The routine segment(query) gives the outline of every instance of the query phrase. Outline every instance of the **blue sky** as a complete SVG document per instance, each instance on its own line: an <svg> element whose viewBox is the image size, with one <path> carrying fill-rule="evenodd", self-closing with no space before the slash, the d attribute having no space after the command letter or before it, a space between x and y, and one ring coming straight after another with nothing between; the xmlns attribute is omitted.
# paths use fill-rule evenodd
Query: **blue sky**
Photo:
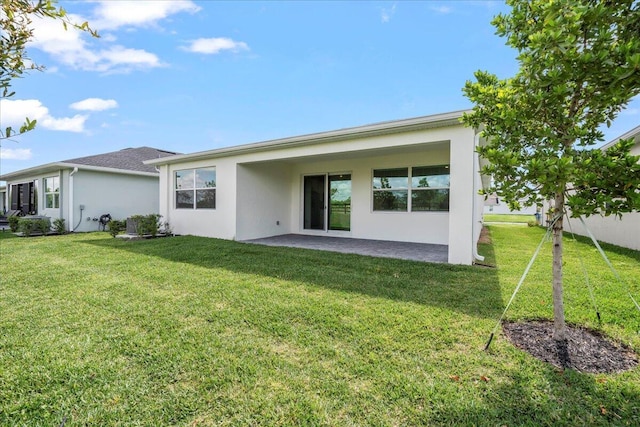
<svg viewBox="0 0 640 427"><path fill-rule="evenodd" d="M1 126L15 125L26 116L39 120L35 131L1 144L0 174L61 160L144 145L184 153L367 124L471 108L460 90L476 69L488 70L504 78L516 73L515 51L505 46L490 24L493 15L508 10L502 1L312 2L115 1L59 2L76 21L88 21L102 36L98 40L51 22L34 21L36 39L28 48L30 58L48 68L43 72L33 72L13 84L17 95L0 106ZM640 99L636 98L605 133L607 141L637 126L640 121Z"/></svg>

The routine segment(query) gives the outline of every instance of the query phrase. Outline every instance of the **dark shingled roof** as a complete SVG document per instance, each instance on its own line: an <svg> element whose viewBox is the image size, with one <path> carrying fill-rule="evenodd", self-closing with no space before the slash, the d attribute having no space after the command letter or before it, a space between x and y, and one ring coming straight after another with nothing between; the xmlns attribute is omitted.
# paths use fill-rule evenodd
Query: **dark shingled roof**
<svg viewBox="0 0 640 427"><path fill-rule="evenodd" d="M129 148L118 151L102 154L72 159L65 160L64 163L92 166L141 172L157 173L156 167L149 165L144 165L143 161L179 154L150 147L140 147L136 148Z"/></svg>

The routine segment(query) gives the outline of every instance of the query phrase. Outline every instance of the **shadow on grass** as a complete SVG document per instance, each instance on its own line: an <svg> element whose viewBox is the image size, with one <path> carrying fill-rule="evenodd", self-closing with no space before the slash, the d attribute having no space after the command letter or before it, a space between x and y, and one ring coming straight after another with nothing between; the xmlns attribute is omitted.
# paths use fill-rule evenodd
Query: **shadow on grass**
<svg viewBox="0 0 640 427"><path fill-rule="evenodd" d="M444 407L436 409L431 420L446 420L448 425L504 425L533 426L580 426L640 425L640 394L636 384L609 376L596 376L569 370L561 371L546 365L534 374L535 366L527 366L511 369L508 375L509 381L499 385L476 383L475 387L486 388L482 404L466 408ZM544 386L539 383L542 379Z"/></svg>
<svg viewBox="0 0 640 427"><path fill-rule="evenodd" d="M335 290L447 308L470 315L486 318L497 318L503 306L496 270L481 267L459 266L389 259L294 248L272 247L194 236L175 237L140 241L125 241L117 239L87 240L83 243L116 249L138 254L163 258L172 262L189 264L212 269L223 269L239 273L263 276L315 285Z"/></svg>

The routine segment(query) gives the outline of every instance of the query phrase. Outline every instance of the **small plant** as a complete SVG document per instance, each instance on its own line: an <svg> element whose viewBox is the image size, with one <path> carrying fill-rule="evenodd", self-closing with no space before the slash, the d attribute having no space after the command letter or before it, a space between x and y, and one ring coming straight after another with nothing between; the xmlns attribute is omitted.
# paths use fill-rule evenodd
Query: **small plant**
<svg viewBox="0 0 640 427"><path fill-rule="evenodd" d="M66 234L65 218L58 218L53 221L53 229L55 233L60 234Z"/></svg>
<svg viewBox="0 0 640 427"><path fill-rule="evenodd" d="M118 220L112 219L108 224L109 232L114 238L126 229L126 221L124 220Z"/></svg>
<svg viewBox="0 0 640 427"><path fill-rule="evenodd" d="M166 221L162 223L163 229L162 227L162 231L165 235L169 236L171 236L173 235L173 231L168 221Z"/></svg>
<svg viewBox="0 0 640 427"><path fill-rule="evenodd" d="M17 232L19 228L19 223L20 217L16 216L9 216L8 219L9 226L11 231L13 232Z"/></svg>
<svg viewBox="0 0 640 427"><path fill-rule="evenodd" d="M20 218L18 222L18 231L21 232L24 237L29 237L36 229L37 225L35 220L27 218Z"/></svg>
<svg viewBox="0 0 640 427"><path fill-rule="evenodd" d="M157 214L151 214L147 215L134 215L127 219L133 226L135 233L139 236L150 235L154 237L157 235L161 225L160 221L161 215Z"/></svg>
<svg viewBox="0 0 640 427"><path fill-rule="evenodd" d="M35 230L39 232L43 235L47 235L51 230L51 223L49 218L43 218L35 220L34 219L35 225Z"/></svg>
<svg viewBox="0 0 640 427"><path fill-rule="evenodd" d="M531 220L527 222L528 227L534 227L538 225L536 220Z"/></svg>
<svg viewBox="0 0 640 427"><path fill-rule="evenodd" d="M150 214L145 216L143 221L145 234L149 234L154 237L157 235L161 225L160 221L161 215L157 214Z"/></svg>

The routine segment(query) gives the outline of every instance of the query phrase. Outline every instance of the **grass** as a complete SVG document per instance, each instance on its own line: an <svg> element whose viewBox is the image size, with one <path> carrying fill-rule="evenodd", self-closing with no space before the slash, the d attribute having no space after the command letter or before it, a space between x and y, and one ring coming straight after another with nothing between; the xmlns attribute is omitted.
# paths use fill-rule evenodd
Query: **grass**
<svg viewBox="0 0 640 427"><path fill-rule="evenodd" d="M484 222L515 223L523 223L525 224L531 221L535 221L535 215L519 214L484 214L483 217Z"/></svg>
<svg viewBox="0 0 640 427"><path fill-rule="evenodd" d="M265 247L189 236L129 242L98 233L16 239L0 232L0 425L311 425L637 425L640 421L640 369L613 376L560 372L513 347L500 334L486 353L482 349L542 234L542 229L504 225L490 227L494 244L481 249L499 268L440 265L284 248ZM640 351L640 315L589 245L583 242L567 242L567 254L585 260L604 319L602 330ZM548 247L507 314L510 319L550 317ZM567 318L572 322L597 326L577 270L567 256ZM640 292L640 253L607 246L607 252L637 299Z"/></svg>

